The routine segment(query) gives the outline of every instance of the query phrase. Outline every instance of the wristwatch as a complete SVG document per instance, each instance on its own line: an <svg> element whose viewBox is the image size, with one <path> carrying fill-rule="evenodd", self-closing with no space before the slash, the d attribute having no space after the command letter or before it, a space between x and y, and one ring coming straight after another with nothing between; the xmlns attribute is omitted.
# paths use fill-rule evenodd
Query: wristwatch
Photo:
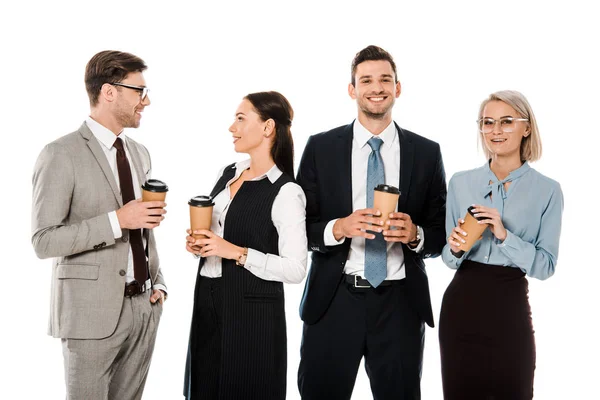
<svg viewBox="0 0 600 400"><path fill-rule="evenodd" d="M416 246L420 243L421 239L421 233L420 235L421 229L420 231L419 226L415 225L416 227L416 239L408 243L409 245L417 247Z"/></svg>
<svg viewBox="0 0 600 400"><path fill-rule="evenodd" d="M242 255L236 260L236 265L239 266L244 266L246 262L248 252L248 248L245 247L244 246Z"/></svg>

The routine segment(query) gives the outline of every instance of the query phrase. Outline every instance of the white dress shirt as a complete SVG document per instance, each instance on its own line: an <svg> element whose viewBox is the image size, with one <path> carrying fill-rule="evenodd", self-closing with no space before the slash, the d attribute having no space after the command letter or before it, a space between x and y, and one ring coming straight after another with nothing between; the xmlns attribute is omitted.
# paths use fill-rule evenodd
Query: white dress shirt
<svg viewBox="0 0 600 400"><path fill-rule="evenodd" d="M379 137L383 142L380 148L380 153L384 164L385 184L398 187L400 179L400 150L398 134L393 120L379 135L375 135L368 131L357 119L354 123L353 128L352 157L352 182L353 210L368 208L366 191L368 159L372 150L367 142L373 137ZM387 275L386 280L399 280L406 277L403 249L400 243L387 242ZM365 237L353 237L344 271L347 274L364 276L365 252ZM338 245L344 242L345 238L336 241L332 230L337 219L329 222L324 230L324 239L325 245L330 246ZM413 250L419 253L422 249L424 242L423 230L418 227L421 238L419 245Z"/></svg>
<svg viewBox="0 0 600 400"><path fill-rule="evenodd" d="M141 186L133 165L128 147L127 137L123 131L117 136L110 130L99 123L90 117L88 117L85 122L88 127L100 144L109 164L118 187L120 190L120 181L118 172L116 159L117 151L113 146L118 136L123 140L127 159L130 165L135 198L138 199L142 197ZM117 239L122 236L122 231L115 210L108 213L109 219L112 227L114 238ZM131 246L129 250L128 263L126 277L126 282L128 283L134 280L133 256ZM166 286L157 283L153 288L163 290L166 294ZM146 246L146 239L142 236L144 247Z"/></svg>
<svg viewBox="0 0 600 400"><path fill-rule="evenodd" d="M271 212L271 218L279 236L278 243L279 255L266 254L254 249L249 248L247 258L244 267L256 276L262 279L272 281L280 281L286 283L300 283L306 275L307 257L307 243L305 217L306 197L300 186L293 182L289 182L282 186L274 200ZM236 164L235 176L227 183L225 189L215 197L211 225L211 231L222 238L228 209L232 201L230 187L250 165L250 160L244 160ZM201 272L202 276L214 278L222 276L221 257L212 256L207 258ZM251 180L269 179L272 184L283 174L275 164L267 173ZM223 173L222 169L219 176Z"/></svg>

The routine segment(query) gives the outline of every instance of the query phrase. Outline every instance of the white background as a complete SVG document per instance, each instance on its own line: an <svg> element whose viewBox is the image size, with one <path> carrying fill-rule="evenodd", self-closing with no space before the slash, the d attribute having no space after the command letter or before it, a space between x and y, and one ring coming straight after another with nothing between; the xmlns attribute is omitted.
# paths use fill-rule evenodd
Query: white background
<svg viewBox="0 0 600 400"><path fill-rule="evenodd" d="M565 199L560 257L555 276L546 282L529 281L538 355L535 382L535 399L597 399L599 343L597 285L600 278L596 234L598 219L596 213L598 138L599 78L597 14L581 2L493 2L338 2L207 2L101 2L21 1L16 5L2 5L0 20L0 115L2 184L5 195L1 238L3 259L0 399L64 398L61 342L46 336L51 260L37 260L30 244L31 177L35 160L44 144L77 129L90 111L83 81L85 64L96 52L107 49L127 50L143 58L150 67L145 74L152 102L144 114L141 128L127 133L147 146L153 157L153 176L169 183L168 217L156 232L163 269L170 295L163 315L144 399L180 399L197 261L184 251L184 237L188 222L187 198L210 190L220 167L244 157L234 153L228 129L240 99L249 92L277 89L289 99L296 113L293 125L297 165L308 136L352 121L356 114L355 104L346 94L353 54L371 43L383 47L395 57L403 90L393 112L400 125L441 143L448 178L457 171L481 166L485 161L477 145L475 119L481 100L495 90L516 89L528 96L538 119L544 148L543 159L532 166L561 183ZM303 284L286 287L288 334L288 399L298 399L296 380L301 332L298 310ZM437 329L427 329L422 384L423 399L442 399ZM443 292L454 274L438 258L427 262L436 323ZM361 367L352 399L371 399L367 376Z"/></svg>

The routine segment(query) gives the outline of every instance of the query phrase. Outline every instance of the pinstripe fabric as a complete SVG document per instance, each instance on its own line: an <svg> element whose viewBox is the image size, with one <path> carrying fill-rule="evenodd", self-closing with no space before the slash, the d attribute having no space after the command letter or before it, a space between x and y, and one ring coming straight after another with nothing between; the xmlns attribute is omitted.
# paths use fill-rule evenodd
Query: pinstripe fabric
<svg viewBox="0 0 600 400"><path fill-rule="evenodd" d="M259 400L285 400L287 357L283 283L262 280L246 269L235 265L234 260L222 260L222 323L220 344L209 349L199 347L202 335L194 331L194 325L198 331L207 327L198 325L195 314L192 324L188 365L188 384L184 391L188 399ZM292 180L283 174L274 184L267 179L244 182L230 205L225 222L224 238L234 244L255 249L265 253L278 255L278 235L271 219L272 204L281 187ZM205 278L199 278L196 295L195 313L206 295L203 288ZM224 188L226 179L220 179L218 183ZM224 176L232 171L225 169ZM218 392L213 397L206 394Z"/></svg>

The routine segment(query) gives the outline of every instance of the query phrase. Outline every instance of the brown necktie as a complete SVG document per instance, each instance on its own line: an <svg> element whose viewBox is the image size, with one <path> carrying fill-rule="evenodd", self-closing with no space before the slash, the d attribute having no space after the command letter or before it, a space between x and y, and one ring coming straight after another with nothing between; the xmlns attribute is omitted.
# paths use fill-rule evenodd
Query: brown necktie
<svg viewBox="0 0 600 400"><path fill-rule="evenodd" d="M122 197L124 205L135 199L131 170L124 148L122 138L117 138L113 146L117 149L117 155L116 159ZM134 279L142 285L147 281L148 273L145 253L143 245L141 229L129 229L129 239L133 255L134 271Z"/></svg>

